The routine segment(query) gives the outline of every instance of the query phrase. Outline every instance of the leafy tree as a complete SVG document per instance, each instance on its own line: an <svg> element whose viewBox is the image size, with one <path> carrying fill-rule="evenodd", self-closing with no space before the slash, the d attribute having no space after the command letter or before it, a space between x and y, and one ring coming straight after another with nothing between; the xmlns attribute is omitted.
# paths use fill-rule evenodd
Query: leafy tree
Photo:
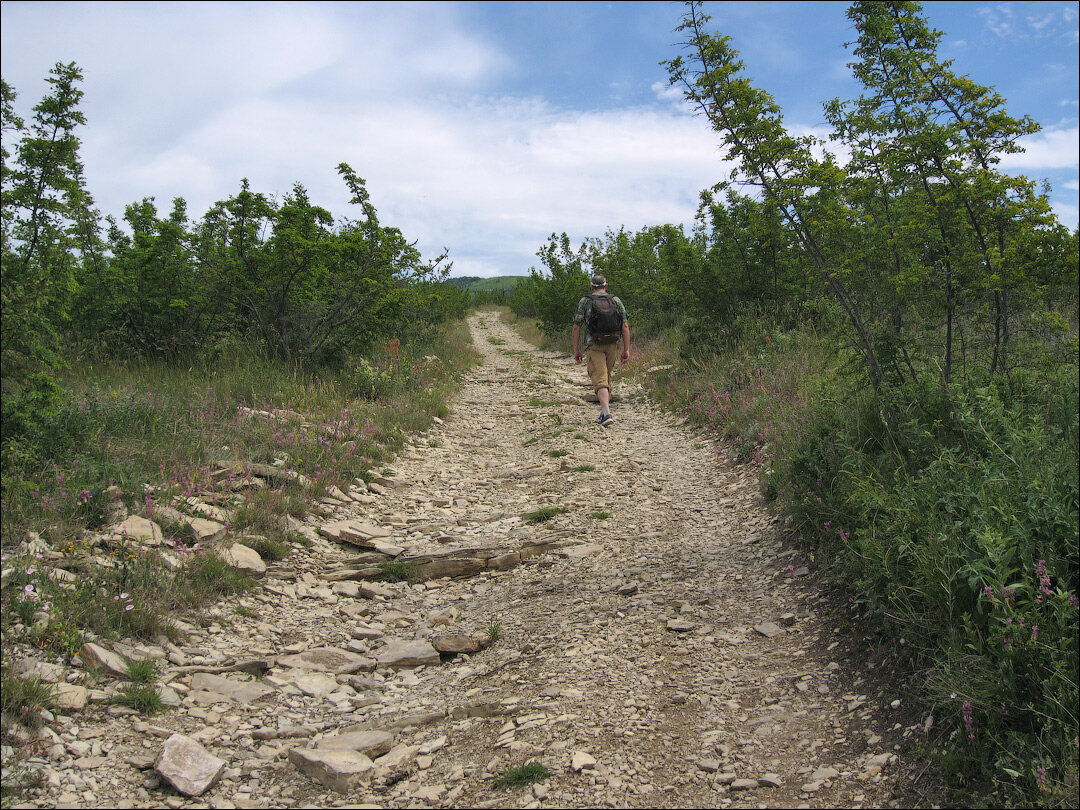
<svg viewBox="0 0 1080 810"><path fill-rule="evenodd" d="M511 304L517 314L526 314L537 318L543 330L550 333L558 333L571 325L577 301L589 291L589 273L587 269L590 258L589 247L583 243L576 252L572 250L566 232L559 235L552 233L547 244L539 249L537 254L547 269L547 277L535 268L530 268L530 276L516 288L511 298Z"/></svg>
<svg viewBox="0 0 1080 810"><path fill-rule="evenodd" d="M80 260L101 261L96 219L91 197L85 188L83 170L78 153L80 143L75 130L86 122L77 105L82 97L80 69L75 64L56 63L48 78L50 93L33 108L34 116L28 128L14 113L15 91L3 84L3 131L6 138L16 133L21 136L12 162L6 145L3 151L1 254L2 267L2 332L4 379L9 381L40 368L60 365L59 332L67 320Z"/></svg>
<svg viewBox="0 0 1080 810"><path fill-rule="evenodd" d="M814 158L813 148L822 144L811 136L793 137L784 127L780 109L770 94L753 86L742 74L743 66L728 36L716 36L704 30L710 18L701 11L701 3L691 1L679 30L688 34L689 61L681 56L665 61L671 85L681 87L687 100L721 136L727 159L736 163L730 179L748 187L756 187L778 212L781 220L802 249L804 257L818 280L826 285L849 319L852 340L862 355L872 382L879 387L885 378L871 334L866 313L866 302L873 299L873 292L866 289L865 275L842 260L859 238L855 215L840 193L846 174L827 153L823 159Z"/></svg>
<svg viewBox="0 0 1080 810"><path fill-rule="evenodd" d="M930 327L944 321L943 376L946 384L953 378L955 330L960 307L973 307L988 298L994 324L988 370L992 373L1006 370L1014 298L1028 290L1030 278L1021 259L1027 242L1053 223L1048 204L1026 178L1005 175L995 170L1001 155L1020 151L1019 139L1040 129L1030 117L1014 118L1006 113L1004 99L992 90L955 73L936 55L941 33L929 27L915 2L856 2L847 12L859 33L852 69L868 93L851 103L834 100L826 105L826 115L853 156L848 166L849 190L868 226L863 257L887 282L887 291L915 297L915 308ZM901 301L894 300L893 322L903 318Z"/></svg>

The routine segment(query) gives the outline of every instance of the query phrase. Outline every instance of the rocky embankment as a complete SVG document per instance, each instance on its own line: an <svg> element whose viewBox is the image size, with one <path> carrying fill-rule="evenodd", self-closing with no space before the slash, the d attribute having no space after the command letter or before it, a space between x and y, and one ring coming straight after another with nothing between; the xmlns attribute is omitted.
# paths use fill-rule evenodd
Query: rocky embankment
<svg viewBox="0 0 1080 810"><path fill-rule="evenodd" d="M785 545L777 522L763 507L754 469L724 464L717 447L652 406L639 389L624 385L609 429L595 426L583 366L528 346L490 312L470 321L484 363L468 375L450 416L421 437L371 485L333 493L301 527L310 542L269 567L228 541L234 563L262 576L256 592L211 609L209 626L186 626L182 644L87 645L74 668L41 662L29 653L16 666L62 684L62 707L29 743L43 782L14 805L28 807L557 806L608 807L877 806L889 803L904 766L900 695L876 695L827 618L810 559ZM117 654L158 659L168 711L148 718L115 703ZM497 775L532 760L547 766L549 776L527 787L501 788ZM409 565L411 582L372 581L388 559ZM210 508L191 531L217 532ZM125 531L155 543L153 528L132 525ZM523 516L547 508L550 519L531 523Z"/></svg>

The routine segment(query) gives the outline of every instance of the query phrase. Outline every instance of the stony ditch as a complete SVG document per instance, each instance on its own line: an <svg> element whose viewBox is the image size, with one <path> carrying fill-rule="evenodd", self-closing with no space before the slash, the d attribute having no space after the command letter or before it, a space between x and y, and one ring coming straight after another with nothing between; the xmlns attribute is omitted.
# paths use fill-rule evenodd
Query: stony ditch
<svg viewBox="0 0 1080 810"><path fill-rule="evenodd" d="M43 785L13 804L25 807L291 807L295 806L452 807L848 807L894 805L913 729L905 724L901 690L884 693L866 661L849 655L809 558L785 542L780 526L762 505L755 469L725 463L718 446L653 406L638 386L622 384L611 428L597 427L584 371L565 356L535 350L489 312L469 321L483 363L469 373L448 417L422 436L372 483L332 493L298 529L309 542L269 567L240 542L225 541L232 562L262 578L256 592L212 608L208 626L187 626L183 644L88 644L71 668L26 656L16 667L60 683L62 707L30 743ZM168 712L147 718L111 702L123 664L118 656L158 658ZM220 507L202 502L172 514L209 542L220 535ZM508 768L536 761L550 774L529 787L504 788L496 778ZM389 560L409 565L409 582L374 581ZM123 532L157 543L153 527L133 521ZM525 516L547 507L551 518L531 523Z"/></svg>

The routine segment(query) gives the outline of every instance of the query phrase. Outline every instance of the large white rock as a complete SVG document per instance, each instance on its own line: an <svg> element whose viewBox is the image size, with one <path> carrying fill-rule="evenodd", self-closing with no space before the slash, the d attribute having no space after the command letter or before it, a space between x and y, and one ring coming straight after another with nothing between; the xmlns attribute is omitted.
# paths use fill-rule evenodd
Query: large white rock
<svg viewBox="0 0 1080 810"><path fill-rule="evenodd" d="M317 743L317 748L321 750L350 750L359 752L370 758L374 758L389 752L392 748L394 736L389 732L381 730L370 730L368 731L348 732L324 738Z"/></svg>
<svg viewBox="0 0 1080 810"><path fill-rule="evenodd" d="M173 734L166 741L154 764L155 771L178 791L189 796L199 796L212 786L220 777L226 765L226 761L212 755L194 740L179 734Z"/></svg>
<svg viewBox="0 0 1080 810"><path fill-rule="evenodd" d="M371 781L374 767L371 759L363 754L353 750L293 748L288 753L289 761L302 773L330 789L343 794L354 793L361 785Z"/></svg>
<svg viewBox="0 0 1080 810"><path fill-rule="evenodd" d="M79 685L66 683L59 683L56 688L57 690L57 704L60 709L65 710L82 710L86 706L88 699L88 688Z"/></svg>
<svg viewBox="0 0 1080 810"><path fill-rule="evenodd" d="M399 641L390 641L376 657L379 666L387 666L393 668L410 668L426 665L436 665L442 662L439 652L428 642L423 640Z"/></svg>
<svg viewBox="0 0 1080 810"><path fill-rule="evenodd" d="M156 546L161 544L163 540L163 533L159 526L149 519L136 515L132 515L118 525L113 526L109 531L115 535L139 542L145 545Z"/></svg>
<svg viewBox="0 0 1080 810"><path fill-rule="evenodd" d="M227 564L245 573L258 577L265 575L267 566L258 553L252 549L239 543L235 543L223 552L222 558Z"/></svg>
<svg viewBox="0 0 1080 810"><path fill-rule="evenodd" d="M115 677L127 677L127 665L121 656L96 644L87 642L83 645L78 654L79 658L88 669L102 671Z"/></svg>

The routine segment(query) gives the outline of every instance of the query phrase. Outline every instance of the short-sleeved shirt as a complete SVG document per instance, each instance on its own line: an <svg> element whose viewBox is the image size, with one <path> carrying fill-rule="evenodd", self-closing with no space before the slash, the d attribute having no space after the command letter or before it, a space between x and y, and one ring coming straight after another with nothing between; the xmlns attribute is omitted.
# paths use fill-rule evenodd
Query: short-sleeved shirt
<svg viewBox="0 0 1080 810"><path fill-rule="evenodd" d="M584 296L578 303L574 317L574 323L580 326L583 326L585 335L584 344L585 349L589 348L595 342L591 333L588 328L589 317L591 313L592 301L590 296ZM608 293L596 293L596 295L604 295L613 298L614 301L622 317L624 323L628 323L628 318L626 310L623 303L617 296L613 296Z"/></svg>

